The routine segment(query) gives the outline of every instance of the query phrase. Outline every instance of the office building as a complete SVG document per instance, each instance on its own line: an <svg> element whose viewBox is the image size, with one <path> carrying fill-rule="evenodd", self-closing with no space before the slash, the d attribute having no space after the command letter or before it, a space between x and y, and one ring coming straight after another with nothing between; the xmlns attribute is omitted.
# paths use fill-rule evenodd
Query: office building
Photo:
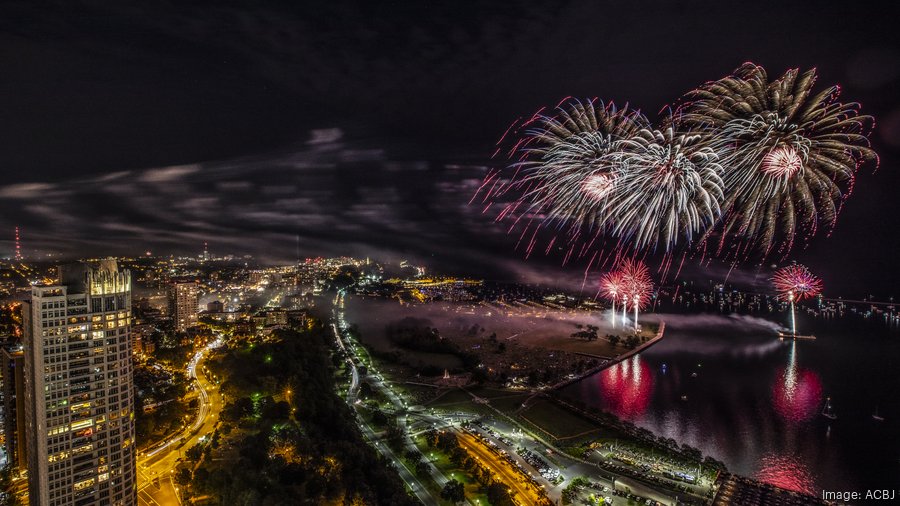
<svg viewBox="0 0 900 506"><path fill-rule="evenodd" d="M104 261L95 267L79 264L60 268L57 284L32 286L30 298L23 306L24 348L24 408L29 500L32 506L130 506L136 504L134 401L130 332L131 304L131 279L128 270L119 270L115 261Z"/></svg>

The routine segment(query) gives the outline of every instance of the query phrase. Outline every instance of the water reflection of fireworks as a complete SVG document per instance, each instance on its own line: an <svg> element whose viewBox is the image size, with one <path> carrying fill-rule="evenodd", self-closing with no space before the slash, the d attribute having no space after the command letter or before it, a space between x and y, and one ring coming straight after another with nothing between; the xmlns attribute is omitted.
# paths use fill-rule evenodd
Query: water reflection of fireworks
<svg viewBox="0 0 900 506"><path fill-rule="evenodd" d="M780 370L773 387L773 397L775 410L782 418L790 422L801 422L806 421L814 417L822 401L822 386L818 375L814 372L803 368L799 368L796 364L796 343L792 343L788 366Z"/></svg>
<svg viewBox="0 0 900 506"><path fill-rule="evenodd" d="M639 356L635 355L604 370L600 375L601 388L605 409L623 419L634 420L641 416L649 406L653 390L653 376L649 366Z"/></svg>
<svg viewBox="0 0 900 506"><path fill-rule="evenodd" d="M812 495L816 495L815 480L808 468L798 459L791 456L781 455L765 455L760 462L760 468L755 477L761 481L782 488Z"/></svg>

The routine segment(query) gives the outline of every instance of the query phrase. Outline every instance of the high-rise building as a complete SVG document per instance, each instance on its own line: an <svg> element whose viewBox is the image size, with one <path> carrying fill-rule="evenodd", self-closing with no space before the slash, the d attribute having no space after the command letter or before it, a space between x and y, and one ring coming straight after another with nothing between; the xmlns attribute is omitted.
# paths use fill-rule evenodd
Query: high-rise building
<svg viewBox="0 0 900 506"><path fill-rule="evenodd" d="M169 312L172 318L176 331L182 332L187 330L196 326L198 322L199 294L199 290L198 283L193 280L171 280L168 291L169 307Z"/></svg>
<svg viewBox="0 0 900 506"><path fill-rule="evenodd" d="M104 505L127 506L136 504L134 401L130 332L131 304L131 279L128 270L119 270L115 261L104 261L97 267L80 264L60 268L57 284L32 286L30 299L23 306L24 348L24 407L29 499L32 506Z"/></svg>
<svg viewBox="0 0 900 506"><path fill-rule="evenodd" d="M15 470L24 470L26 463L26 446L24 442L25 429L23 381L24 353L21 347L4 347L0 351L0 374L2 374L3 414L3 418L5 449L9 463Z"/></svg>

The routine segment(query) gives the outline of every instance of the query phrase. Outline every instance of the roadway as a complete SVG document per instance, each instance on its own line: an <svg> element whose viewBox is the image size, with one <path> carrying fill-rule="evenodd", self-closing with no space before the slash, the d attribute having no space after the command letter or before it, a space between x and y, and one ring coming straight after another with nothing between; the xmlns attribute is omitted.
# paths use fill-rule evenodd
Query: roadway
<svg viewBox="0 0 900 506"><path fill-rule="evenodd" d="M522 471L496 455L472 435L461 433L459 442L489 467L502 482L509 486L519 504L536 504L542 492L526 478ZM569 463L559 468L567 482L576 476L587 475L594 481L606 484L612 489L616 482L644 495L666 503L672 499L636 481L620 477L614 482L602 479L597 474L596 464L572 460L547 443L536 439L531 443L518 436L519 444L539 454L550 448L556 451L558 458ZM424 428L452 429L453 425L440 416L431 415L415 407L409 408L404 400L390 388L389 384L370 363L366 377L373 388L381 392L394 408L395 413L411 428L409 417L413 417L412 425L424 424ZM348 326L343 313L345 293L340 290L333 302L333 318L332 327L337 344L347 355L346 361L351 372L351 383L346 396L349 406L356 409L361 378L356 365L361 361L355 350L358 344L343 332ZM398 473L423 504L436 504L437 500L429 494L419 479L404 466L398 456L383 442L379 441L379 436L358 416L358 424L365 437L388 459L397 464ZM558 498L564 486L551 484L537 472L535 478L551 498ZM441 488L449 479L431 463L428 473ZM408 432L403 450L418 449ZM511 457L528 469L533 467L512 451ZM618 504L628 501L620 497L613 497L613 503Z"/></svg>
<svg viewBox="0 0 900 506"><path fill-rule="evenodd" d="M369 425L365 423L356 410L359 381L359 374L355 363L358 359L351 343L345 344L341 329L348 327L343 318L344 296L344 290L339 290L334 300L333 307L333 321L332 326L336 343L347 355L347 363L351 370L351 384L348 390L346 400L357 415L357 424L366 439L384 456L391 462L396 464L396 468L401 478L421 503L427 506L438 506L438 501L428 491L418 478L404 466L401 460L385 443L379 442L379 438Z"/></svg>
<svg viewBox="0 0 900 506"><path fill-rule="evenodd" d="M218 421L224 402L214 383L203 370L201 363L210 350L222 344L221 337L196 353L188 364L187 373L197 387L199 404L197 418L180 432L151 448L140 453L137 460L138 486L138 505L143 506L164 506L181 504L178 487L174 482L174 473L179 461L187 450L212 433Z"/></svg>
<svg viewBox="0 0 900 506"><path fill-rule="evenodd" d="M521 471L513 467L507 461L503 460L473 436L466 432L460 431L456 433L461 446L492 472L493 476L510 489L517 504L539 504L542 496L536 492L533 485L529 485Z"/></svg>

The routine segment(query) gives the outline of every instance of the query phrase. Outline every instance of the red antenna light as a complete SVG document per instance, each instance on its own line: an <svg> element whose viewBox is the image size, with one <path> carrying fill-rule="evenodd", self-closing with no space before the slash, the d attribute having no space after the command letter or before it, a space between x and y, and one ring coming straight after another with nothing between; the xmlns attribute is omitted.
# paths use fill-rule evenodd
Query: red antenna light
<svg viewBox="0 0 900 506"><path fill-rule="evenodd" d="M18 225L15 228L15 260L20 261L23 259L21 251L20 235Z"/></svg>

